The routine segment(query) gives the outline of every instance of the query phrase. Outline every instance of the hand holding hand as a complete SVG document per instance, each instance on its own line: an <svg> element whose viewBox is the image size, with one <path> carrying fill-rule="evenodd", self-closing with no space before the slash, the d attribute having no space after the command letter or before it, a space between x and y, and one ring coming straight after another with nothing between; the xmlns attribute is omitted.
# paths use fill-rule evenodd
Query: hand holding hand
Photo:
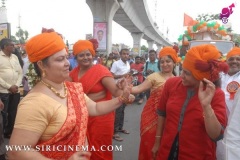
<svg viewBox="0 0 240 160"><path fill-rule="evenodd" d="M123 98L123 102L126 103L131 103L135 100L135 96L130 94L132 86L132 85L127 83L127 79L124 78L122 81L122 84L125 84L121 86L123 87L123 93L121 97Z"/></svg>
<svg viewBox="0 0 240 160"><path fill-rule="evenodd" d="M128 76L122 79L117 81L117 84L116 84L119 89L123 90L124 86L128 86L126 85L131 86L132 86L132 82L133 78L132 76Z"/></svg>
<svg viewBox="0 0 240 160"><path fill-rule="evenodd" d="M199 100L202 106L202 107L206 107L210 105L213 97L215 93L215 85L213 84L214 83L204 78L202 83L202 81L201 81L199 86L198 95Z"/></svg>

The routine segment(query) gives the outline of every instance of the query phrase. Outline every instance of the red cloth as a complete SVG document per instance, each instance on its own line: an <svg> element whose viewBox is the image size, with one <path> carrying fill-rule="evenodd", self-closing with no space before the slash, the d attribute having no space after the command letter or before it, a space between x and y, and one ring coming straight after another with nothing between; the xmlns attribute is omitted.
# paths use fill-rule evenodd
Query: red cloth
<svg viewBox="0 0 240 160"><path fill-rule="evenodd" d="M143 74L142 76L143 68L144 64L140 63L139 64L133 63L130 65L131 70L132 69L134 69L138 71L140 73L136 76L138 77L138 80L141 84L143 81Z"/></svg>
<svg viewBox="0 0 240 160"><path fill-rule="evenodd" d="M190 100L187 106L184 117L182 128L179 134L179 160L216 160L216 145L209 137L206 131L205 127L203 114L203 110L198 98L198 94L197 89L195 94ZM183 86L182 81L180 77L175 77L168 79L165 84L162 95L159 102L158 111L162 112L166 112L165 126L161 140L160 147L158 153L158 160L165 160L168 158L171 146L177 133L179 120L181 109L183 104L186 99L187 93L187 87ZM220 123L225 129L226 126L226 112L225 99L224 92L219 88L217 88L211 104L216 116Z"/></svg>
<svg viewBox="0 0 240 160"><path fill-rule="evenodd" d="M41 141L37 144L41 150L42 147L46 148L47 145L55 147L55 151L54 148L49 149L52 151L46 150L41 151L41 154L48 158L55 159L67 160L73 153L77 151L78 150L70 151L72 150L66 151L64 151L64 149L60 147L63 151L57 150L56 147L59 146L66 146L66 148L69 146L73 146L73 149L77 149L77 146L81 147L85 145L87 127L88 119L88 112L81 84L77 83L67 82L66 83L68 90L68 98L67 102L68 112L67 117L65 122L61 128L55 136L50 139L46 141Z"/></svg>
<svg viewBox="0 0 240 160"><path fill-rule="evenodd" d="M157 122L158 117L157 112L157 108L162 92L164 84L157 89L151 92L151 94L144 107L141 115L140 132L141 139L140 139L139 158L138 160L150 160L152 159L152 155L151 151L153 147L155 141Z"/></svg>
<svg viewBox="0 0 240 160"><path fill-rule="evenodd" d="M99 148L102 146L107 146L112 145L112 140L114 128L114 122L115 116L114 112L112 112L103 116L89 117L87 132L88 140L90 146L94 146L95 148ZM93 65L79 80L78 75L80 67L79 66L74 69L70 72L70 76L74 82L81 82L83 86L84 93L88 94L92 93L96 93L100 92L104 90L106 91L106 95L105 98L97 100L97 102L102 101L104 101L112 99L112 96L110 92L105 88L101 82L101 80L105 77L112 77L112 75L108 69L104 66L99 64L95 65ZM91 160L112 160L113 158L112 151L93 151L91 155Z"/></svg>
<svg viewBox="0 0 240 160"><path fill-rule="evenodd" d="M193 18L188 15L184 13L184 19L183 26L192 26L196 24L197 23L196 20L195 22Z"/></svg>

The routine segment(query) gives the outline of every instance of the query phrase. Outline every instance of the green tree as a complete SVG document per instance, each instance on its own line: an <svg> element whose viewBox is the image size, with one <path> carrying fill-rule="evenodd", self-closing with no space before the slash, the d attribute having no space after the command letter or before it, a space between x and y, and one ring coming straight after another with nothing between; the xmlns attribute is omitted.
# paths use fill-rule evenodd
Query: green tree
<svg viewBox="0 0 240 160"><path fill-rule="evenodd" d="M25 44L26 40L27 40L29 35L28 31L21 29L23 28L18 28L20 29L16 32L15 36L18 37L14 39L16 39L16 43L21 44Z"/></svg>
<svg viewBox="0 0 240 160"><path fill-rule="evenodd" d="M225 30L229 33L231 33L233 31L231 27L230 27Z"/></svg>
<svg viewBox="0 0 240 160"><path fill-rule="evenodd" d="M235 34L234 32L233 36L233 40L238 47L240 44L240 34Z"/></svg>
<svg viewBox="0 0 240 160"><path fill-rule="evenodd" d="M206 21L207 22L213 20L220 20L220 15L218 14L201 14L197 16L196 20L199 21Z"/></svg>
<svg viewBox="0 0 240 160"><path fill-rule="evenodd" d="M11 39L16 45L18 42L18 41L15 36L11 35Z"/></svg>
<svg viewBox="0 0 240 160"><path fill-rule="evenodd" d="M148 48L144 45L142 45L141 48L142 51L147 52L148 52Z"/></svg>

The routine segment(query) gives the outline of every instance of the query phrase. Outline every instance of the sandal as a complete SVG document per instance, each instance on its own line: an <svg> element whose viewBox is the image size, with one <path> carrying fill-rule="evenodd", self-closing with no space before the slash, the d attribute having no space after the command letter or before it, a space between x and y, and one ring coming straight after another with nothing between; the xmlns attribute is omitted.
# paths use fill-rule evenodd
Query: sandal
<svg viewBox="0 0 240 160"><path fill-rule="evenodd" d="M118 130L118 132L121 132L125 134L130 134L130 132L126 130L122 129L123 130Z"/></svg>
<svg viewBox="0 0 240 160"><path fill-rule="evenodd" d="M118 134L114 134L113 137L113 139L120 142L123 141L123 137L122 139Z"/></svg>
<svg viewBox="0 0 240 160"><path fill-rule="evenodd" d="M140 99L138 102L138 104L142 104L143 103L143 99Z"/></svg>

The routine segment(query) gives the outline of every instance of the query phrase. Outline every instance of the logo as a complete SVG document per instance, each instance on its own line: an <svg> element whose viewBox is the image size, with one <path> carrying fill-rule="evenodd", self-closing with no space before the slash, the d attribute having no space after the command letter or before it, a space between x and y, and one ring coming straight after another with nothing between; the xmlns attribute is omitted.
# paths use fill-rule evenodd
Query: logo
<svg viewBox="0 0 240 160"><path fill-rule="evenodd" d="M228 7L223 8L221 13L220 14L220 18L225 25L228 21L229 16L233 13L233 8L235 7L235 3L233 3Z"/></svg>

